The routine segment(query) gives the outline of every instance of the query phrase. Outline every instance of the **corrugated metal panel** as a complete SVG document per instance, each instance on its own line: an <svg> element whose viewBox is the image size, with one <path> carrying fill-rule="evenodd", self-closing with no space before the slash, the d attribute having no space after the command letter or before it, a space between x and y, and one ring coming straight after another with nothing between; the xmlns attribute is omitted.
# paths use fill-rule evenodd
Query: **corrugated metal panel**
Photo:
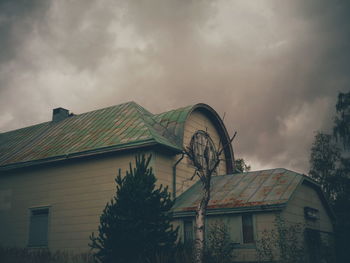
<svg viewBox="0 0 350 263"><path fill-rule="evenodd" d="M173 110L156 115L155 116L155 120L159 122L161 125L165 127L174 134L178 140L182 142L183 131L185 122L189 113L193 107L194 106L188 106L186 107L185 107Z"/></svg>
<svg viewBox="0 0 350 263"><path fill-rule="evenodd" d="M284 169L273 169L230 175L218 176L212 177L211 195L211 199L208 205L208 210L219 209L227 209L225 208L236 209L258 207L264 207L285 204L291 197L296 188L303 179L303 175ZM178 198L173 208L174 212L193 211L198 204L201 198L201 183L199 181L180 196Z"/></svg>
<svg viewBox="0 0 350 263"><path fill-rule="evenodd" d="M32 126L6 133L0 134L0 148L1 146L0 155L0 162L4 161L9 156L15 155L16 153L21 151L26 145L30 145L36 141L34 140L44 132L46 132L50 125L49 122L44 123Z"/></svg>
<svg viewBox="0 0 350 263"><path fill-rule="evenodd" d="M123 104L77 115L71 116L59 122L49 122L21 129L0 134L0 166L7 166L20 163L26 163L46 159L62 157L83 152L93 151L120 147L125 148L152 143L160 144L178 151L182 150L182 140L178 135L182 135L185 118L191 110L192 106L187 107L156 115L152 114L139 105L133 102Z"/></svg>

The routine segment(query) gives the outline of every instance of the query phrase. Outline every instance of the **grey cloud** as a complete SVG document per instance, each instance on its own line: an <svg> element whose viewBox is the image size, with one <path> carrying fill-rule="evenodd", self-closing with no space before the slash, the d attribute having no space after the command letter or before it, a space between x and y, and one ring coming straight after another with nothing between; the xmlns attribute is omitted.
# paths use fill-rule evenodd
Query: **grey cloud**
<svg viewBox="0 0 350 263"><path fill-rule="evenodd" d="M48 1L36 0L30 1L20 0L18 1L4 0L0 2L0 47L1 45L0 54L0 62L8 61L16 57L18 51L21 47L23 45L23 41L33 29L36 23L40 22L42 15L48 7Z"/></svg>
<svg viewBox="0 0 350 263"><path fill-rule="evenodd" d="M221 115L226 114L225 121L229 131L238 130L238 136L234 144L236 155L246 158L252 165L253 169L268 167L284 167L307 173L309 150L315 131L319 129L330 130L337 92L349 90L349 42L348 15L350 8L347 1L281 1L273 0L256 3L251 1L113 1L44 1L50 3L7 5L7 9L11 9L12 17L0 11L0 25L6 25L2 41L6 56L0 60L0 107L1 113L0 130L8 130L50 119L50 109L57 106L64 106L78 113L131 100L135 100L155 113L186 105L201 102L209 103ZM14 27L17 32L26 32L14 38Z"/></svg>
<svg viewBox="0 0 350 263"><path fill-rule="evenodd" d="M113 42L113 36L108 32L108 28L113 19L118 19L113 11L113 6L108 6L109 2L106 3L106 6L102 5L105 1L98 3L94 1L54 1L47 14L47 23L41 25L39 32L39 37L56 52L58 56L65 59L79 70L89 69L93 70L108 53L111 52L111 46Z"/></svg>

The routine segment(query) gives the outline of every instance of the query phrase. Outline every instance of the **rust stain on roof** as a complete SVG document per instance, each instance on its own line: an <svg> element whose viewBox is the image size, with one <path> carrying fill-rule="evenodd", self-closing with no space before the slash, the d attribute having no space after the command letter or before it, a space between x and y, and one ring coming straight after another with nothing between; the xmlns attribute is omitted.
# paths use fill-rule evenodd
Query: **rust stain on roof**
<svg viewBox="0 0 350 263"><path fill-rule="evenodd" d="M303 179L303 175L284 169L275 169L245 173L230 175L216 176L212 178L211 195L211 199L208 205L208 209L242 208L257 207L266 207L285 204L291 197L296 188ZM199 181L180 196L179 196L173 208L173 212L188 211L194 211L198 204L201 198L201 186Z"/></svg>

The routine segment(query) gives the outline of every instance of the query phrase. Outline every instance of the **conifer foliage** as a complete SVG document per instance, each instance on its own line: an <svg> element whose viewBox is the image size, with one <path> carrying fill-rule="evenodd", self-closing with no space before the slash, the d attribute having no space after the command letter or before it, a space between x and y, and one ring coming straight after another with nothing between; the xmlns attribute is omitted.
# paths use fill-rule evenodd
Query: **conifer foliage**
<svg viewBox="0 0 350 263"><path fill-rule="evenodd" d="M169 212L173 204L168 191L166 187L156 187L156 179L152 170L149 166L152 156L138 155L135 158L136 163L134 169L130 163L130 169L123 178L121 175L121 169L115 180L117 185L116 195L106 206L100 218L99 233L95 238L94 232L90 237L91 242L89 245L93 249L95 257L99 262L107 263L116 262L153 262L155 256L161 253L169 253L173 250L175 242L177 238L177 229L174 230L170 224L171 216Z"/></svg>
<svg viewBox="0 0 350 263"><path fill-rule="evenodd" d="M329 200L336 217L335 224L335 246L337 257L337 262L350 262L349 238L350 234L350 144L350 92L345 93L339 93L336 108L337 113L334 124L333 135L319 132L316 135L311 150L310 162L311 168L309 173L312 178L319 182L322 188L325 192Z"/></svg>

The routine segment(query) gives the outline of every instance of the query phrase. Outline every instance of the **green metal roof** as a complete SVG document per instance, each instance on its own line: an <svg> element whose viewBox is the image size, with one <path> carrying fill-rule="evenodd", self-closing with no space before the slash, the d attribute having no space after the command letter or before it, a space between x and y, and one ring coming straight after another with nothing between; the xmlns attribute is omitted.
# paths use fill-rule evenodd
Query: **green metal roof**
<svg viewBox="0 0 350 263"><path fill-rule="evenodd" d="M0 134L0 169L8 169L14 167L28 166L37 163L52 161L80 156L87 154L92 154L157 144L178 152L182 150L182 140L184 125L185 121L193 106L186 107L155 115L134 102L130 102L69 117L59 122L48 122Z"/></svg>
<svg viewBox="0 0 350 263"><path fill-rule="evenodd" d="M183 139L183 134L184 124L188 116L188 115L193 108L195 106L188 106L186 107L185 107L169 111L156 115L155 116L155 120L158 122L167 129L170 133L174 134L181 144Z"/></svg>
<svg viewBox="0 0 350 263"><path fill-rule="evenodd" d="M276 169L267 170L212 177L211 196L208 206L208 214L240 212L250 210L264 210L279 209L285 206L292 196L298 186L307 177L295 172L280 168ZM201 198L202 189L199 181L177 198L173 208L174 216L180 216L193 215L196 208Z"/></svg>

